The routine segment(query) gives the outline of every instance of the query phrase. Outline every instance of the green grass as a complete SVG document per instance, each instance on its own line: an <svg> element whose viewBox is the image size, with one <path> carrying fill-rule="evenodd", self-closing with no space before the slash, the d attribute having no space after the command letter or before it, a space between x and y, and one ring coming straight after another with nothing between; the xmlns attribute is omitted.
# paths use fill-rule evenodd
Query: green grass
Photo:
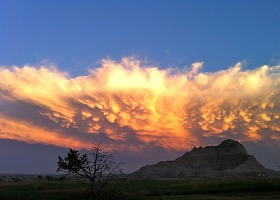
<svg viewBox="0 0 280 200"><path fill-rule="evenodd" d="M276 193L280 198L280 180L274 180L270 179L264 180L228 180L230 179L215 180L210 180L190 181L186 180L148 180L130 181L126 181L115 183L115 187L120 191L124 191L130 194L142 194L142 196L151 197L161 197L161 196L173 198L177 198L181 196L202 195L230 195L240 193L238 194L244 193L249 195L269 193Z"/></svg>
<svg viewBox="0 0 280 200"><path fill-rule="evenodd" d="M54 181L40 180L35 178L31 181L25 182L24 181L16 182L0 182L0 199L3 200L36 200L73 200L77 199L81 200L90 199L102 199L127 200L131 199L148 200L165 200L170 199L174 200L189 199L204 199L209 200L213 199L224 200L238 200L261 199L265 200L272 199L280 199L280 179L262 179L258 180L226 179L187 180L124 180L116 181L110 184L100 198L93 198L89 192L90 184L86 183L78 183L74 181L62 181L52 180Z"/></svg>
<svg viewBox="0 0 280 200"><path fill-rule="evenodd" d="M77 183L70 183L64 182L66 183L50 182L49 181L41 182L35 181L31 183L18 182L16 183L5 183L0 184L0 199L2 200L7 199L19 200L40 199L63 199L60 197L66 196L71 193L75 194L85 189Z"/></svg>

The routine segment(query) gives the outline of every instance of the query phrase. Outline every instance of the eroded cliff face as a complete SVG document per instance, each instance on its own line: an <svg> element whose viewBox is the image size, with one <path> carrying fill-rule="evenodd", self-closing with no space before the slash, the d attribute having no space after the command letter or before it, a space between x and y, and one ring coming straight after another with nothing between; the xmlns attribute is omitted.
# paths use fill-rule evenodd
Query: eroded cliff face
<svg viewBox="0 0 280 200"><path fill-rule="evenodd" d="M182 162L186 166L188 166L193 169L200 168L205 168L214 170L219 171L230 169L234 169L245 161L249 156L246 150L243 145L236 141L232 140L224 140L220 145L216 146L207 146L203 148L201 147L197 148L193 148L192 151L186 153L181 157L175 160L175 162Z"/></svg>
<svg viewBox="0 0 280 200"><path fill-rule="evenodd" d="M148 165L141 168L137 171L131 174L131 177L137 177L141 178L152 177L161 177L170 178L175 177L182 178L180 177L201 176L211 176L228 175L241 174L247 172L265 172L267 169L262 166L255 158L254 156L248 154L244 146L237 141L227 139L217 146L195 147L189 152L187 152L182 156L173 161L162 161L154 165Z"/></svg>

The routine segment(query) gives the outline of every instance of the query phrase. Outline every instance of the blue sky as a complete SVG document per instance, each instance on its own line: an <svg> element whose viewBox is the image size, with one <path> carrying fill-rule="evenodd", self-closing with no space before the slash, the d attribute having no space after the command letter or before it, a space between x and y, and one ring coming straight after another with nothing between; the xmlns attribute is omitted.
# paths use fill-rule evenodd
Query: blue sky
<svg viewBox="0 0 280 200"><path fill-rule="evenodd" d="M44 1L28 0L24 1L8 0L1 0L0 5L0 64L8 66L12 65L39 64L47 60L56 64L60 70L65 71L75 76L87 73L88 69L98 66L101 59L108 57L117 60L125 56L134 56L146 62L154 64L162 68L190 66L193 62L204 61L204 71L214 71L227 68L239 61L246 61L245 68L252 68L267 64L274 65L280 61L280 2L276 0L248 0L224 1L220 0L204 1L173 1L169 0L157 1L128 1L124 0L114 1L96 1L52 0Z"/></svg>
<svg viewBox="0 0 280 200"><path fill-rule="evenodd" d="M174 159L194 146L216 145L227 137L244 142L249 152L255 155L267 167L278 169L280 148L280 88L280 0L274 0L129 0L90 0L0 0L0 156L1 160L0 173L54 173L56 169L56 158L71 145L78 148L83 148L93 141L100 141L118 151L118 158L128 164L127 170L131 172L144 165L167 159ZM174 75L164 68L183 68L187 66L189 70L175 70ZM58 71L52 68L38 68L46 63L55 65ZM27 154L28 158L24 164L21 158ZM243 61L242 71L236 63ZM65 76L57 71L67 72L70 76ZM144 64L145 68L138 64L138 59ZM267 64L271 67L259 67Z"/></svg>

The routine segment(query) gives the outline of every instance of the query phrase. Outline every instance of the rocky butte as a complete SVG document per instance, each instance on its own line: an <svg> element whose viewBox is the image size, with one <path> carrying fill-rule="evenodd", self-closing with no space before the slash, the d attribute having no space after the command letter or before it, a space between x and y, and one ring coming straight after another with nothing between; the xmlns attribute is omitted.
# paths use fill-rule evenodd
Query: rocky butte
<svg viewBox="0 0 280 200"><path fill-rule="evenodd" d="M251 176L255 177L262 176L272 176L278 173L266 168L256 160L256 159L253 155L249 155L243 145L236 141L229 139L224 141L217 146L195 147L189 152L187 152L182 156L173 161L162 161L156 164L152 165L148 165L141 168L135 172L130 175L131 178L175 178L198 177L230 176Z"/></svg>

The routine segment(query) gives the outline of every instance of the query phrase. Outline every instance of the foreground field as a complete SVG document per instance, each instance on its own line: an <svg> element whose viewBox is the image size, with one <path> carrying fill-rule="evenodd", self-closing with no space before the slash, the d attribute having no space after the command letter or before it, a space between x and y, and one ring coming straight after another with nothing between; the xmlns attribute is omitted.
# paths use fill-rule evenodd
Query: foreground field
<svg viewBox="0 0 280 200"><path fill-rule="evenodd" d="M195 180L121 180L113 182L112 184L108 186L106 192L98 199L121 199L158 200L156 199L164 200L173 199L171 200L194 199L199 199L212 200L216 199L221 200L238 200L261 199L266 200L275 199L280 200L280 179L203 179ZM72 180L55 180L43 178L29 177L6 177L6 179L0 177L0 200L24 200L39 199L44 200L89 199L93 199L87 192L91 185L87 183L78 183Z"/></svg>

